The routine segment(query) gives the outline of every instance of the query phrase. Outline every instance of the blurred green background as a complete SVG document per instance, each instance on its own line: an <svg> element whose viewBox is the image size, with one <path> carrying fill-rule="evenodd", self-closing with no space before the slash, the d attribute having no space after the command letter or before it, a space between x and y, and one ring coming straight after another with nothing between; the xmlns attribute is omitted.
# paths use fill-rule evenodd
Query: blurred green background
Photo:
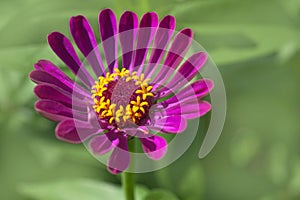
<svg viewBox="0 0 300 200"><path fill-rule="evenodd" d="M86 15L97 31L97 14L103 8L108 7L113 9L118 16L126 10L136 11L139 15L147 11L156 11L161 17L167 14L175 15L177 22L177 30L184 27L190 27L194 30L196 40L205 47L212 58L217 64L225 82L228 100L227 118L223 133L217 145L209 156L202 160L198 159L199 145L204 136L205 124L210 116L204 117L199 134L191 147L181 158L168 167L159 171L137 175L137 181L140 186L138 192L141 199L149 200L153 199L170 200L176 199L191 200L233 200L237 199L250 200L300 200L300 127L299 123L300 111L299 103L300 69L300 0L294 0L172 0L147 1L135 0L50 0L0 0L0 160L0 199L11 200L19 199L54 200L93 200L122 199L122 192L120 188L120 177L111 175L106 171L105 167L91 156L82 145L72 145L56 140L54 133L55 123L47 120L36 114L33 108L35 98L32 91L34 86L28 78L28 74L33 68L33 64L39 59L51 59L54 63L61 64L47 45L46 35L55 30L68 34L68 21L71 16L82 14Z"/></svg>

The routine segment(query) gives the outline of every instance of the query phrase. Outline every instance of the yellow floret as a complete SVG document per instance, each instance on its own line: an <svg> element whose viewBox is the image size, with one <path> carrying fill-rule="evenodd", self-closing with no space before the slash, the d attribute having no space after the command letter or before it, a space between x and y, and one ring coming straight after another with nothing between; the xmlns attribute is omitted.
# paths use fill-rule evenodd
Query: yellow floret
<svg viewBox="0 0 300 200"><path fill-rule="evenodd" d="M113 73L108 73L104 76L99 77L94 86L93 86L91 91L94 102L93 108L97 114L101 119L108 117L108 123L113 124L115 120L117 123L121 123L126 122L130 119L135 123L140 119L141 119L146 112L147 107L149 107L149 103L146 101L148 97L153 97L154 95L152 91L153 87L148 85L148 83L150 80L149 78L145 79L145 75L142 73L140 76L136 71L131 73L128 69L123 68L121 69L115 68ZM129 102L126 107L120 104L118 110L116 104L112 104L111 102L103 93L108 90L108 86L111 81L117 80L120 78L124 78L126 82L134 81L136 85L140 86L140 89L136 90L135 93L137 96L135 100Z"/></svg>

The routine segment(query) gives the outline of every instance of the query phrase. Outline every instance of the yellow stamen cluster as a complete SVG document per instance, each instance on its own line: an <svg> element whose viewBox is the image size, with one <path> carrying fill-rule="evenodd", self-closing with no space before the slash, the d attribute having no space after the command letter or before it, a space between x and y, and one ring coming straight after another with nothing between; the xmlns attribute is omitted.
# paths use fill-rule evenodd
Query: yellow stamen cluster
<svg viewBox="0 0 300 200"><path fill-rule="evenodd" d="M152 92L151 94L152 87L153 88L152 86L144 85L141 84L141 89L137 90L136 89L136 94L140 94L142 95L142 99L145 100L147 100L145 99L149 96L153 97L154 96Z"/></svg>
<svg viewBox="0 0 300 200"><path fill-rule="evenodd" d="M148 84L151 79L145 79L144 73L139 76L138 77L137 72L130 73L130 71L124 68L120 69L115 68L113 73L107 73L105 77L103 76L99 77L99 79L92 88L92 97L94 101L94 109L100 119L107 119L110 124L112 124L115 122L119 124L123 124L129 121L131 121L135 123L143 117L147 109L151 106L147 100L147 97L154 97L154 94L151 92L153 87ZM135 85L139 88L134 92L135 100L131 100L126 106L120 105L115 104L117 103L112 103L105 93L109 90L109 82L120 80L120 79L124 80L126 83L131 81Z"/></svg>

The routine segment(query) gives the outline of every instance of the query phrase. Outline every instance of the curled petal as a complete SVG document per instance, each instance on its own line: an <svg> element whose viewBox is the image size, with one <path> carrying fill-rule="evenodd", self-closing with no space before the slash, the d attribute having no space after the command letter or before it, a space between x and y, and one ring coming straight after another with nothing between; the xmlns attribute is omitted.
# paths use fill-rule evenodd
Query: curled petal
<svg viewBox="0 0 300 200"><path fill-rule="evenodd" d="M94 154L99 155L103 155L109 152L110 151L119 144L119 139L116 134L112 131L102 135L96 136L93 138L91 140L89 144L90 148Z"/></svg>
<svg viewBox="0 0 300 200"><path fill-rule="evenodd" d="M34 88L34 92L38 98L39 97L41 99L46 99L58 102L70 108L71 108L82 111L87 111L87 109L86 105L82 103L82 100L78 99L75 97L74 96L72 101L72 95L68 93L66 93L62 90L56 86L48 84L39 84Z"/></svg>
<svg viewBox="0 0 300 200"><path fill-rule="evenodd" d="M149 137L139 138L142 144L143 149L147 156L152 159L154 160L158 160L162 158L165 154L167 150L167 144L166 140L162 137L155 135L150 135Z"/></svg>
<svg viewBox="0 0 300 200"><path fill-rule="evenodd" d="M71 119L66 119L68 120L61 121L57 126L55 131L58 139L71 143L81 143L90 137L94 135L102 132L104 130L92 126L88 123Z"/></svg>
<svg viewBox="0 0 300 200"><path fill-rule="evenodd" d="M119 141L118 145L113 151L109 159L108 164L108 170L113 174L117 174L125 170L126 170L129 165L130 161L130 155L128 151L128 147L127 138L123 136L119 136Z"/></svg>
<svg viewBox="0 0 300 200"><path fill-rule="evenodd" d="M75 93L75 95L82 98L90 95L86 90L72 80L56 66L51 62L46 60L40 60L34 65L35 69L35 70L31 72L29 76L30 76L31 80L39 84L44 83L54 85L71 94Z"/></svg>
<svg viewBox="0 0 300 200"><path fill-rule="evenodd" d="M36 111L45 117L51 120L56 121L61 121L70 118L74 118L84 121L88 120L87 119L87 114L83 114L72 110L72 109L58 102L50 100L44 99L43 99L36 102L35 107Z"/></svg>

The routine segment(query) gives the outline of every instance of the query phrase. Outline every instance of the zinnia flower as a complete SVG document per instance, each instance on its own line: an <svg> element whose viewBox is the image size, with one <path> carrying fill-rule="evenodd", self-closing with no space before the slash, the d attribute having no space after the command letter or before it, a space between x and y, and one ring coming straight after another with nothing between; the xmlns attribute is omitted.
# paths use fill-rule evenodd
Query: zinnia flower
<svg viewBox="0 0 300 200"><path fill-rule="evenodd" d="M127 10L121 15L118 26L116 17L110 9L100 11L99 18L99 24L101 44L100 51L92 28L84 16L75 16L70 19L70 31L74 41L87 62L83 63L69 39L59 32L52 32L48 37L48 42L52 50L71 70L79 80L74 81L50 61L40 60L34 65L35 69L30 73L30 77L37 85L34 90L38 100L35 105L35 109L46 118L58 122L56 129L56 135L58 139L71 143L80 143L88 141L93 154L102 155L112 151L107 167L111 173L117 173L126 170L130 162L130 155L128 151L128 141L134 137L139 138L145 154L150 158L156 160L163 157L167 149L167 141L159 134L175 134L183 132L186 127L186 120L200 117L208 112L211 108L209 103L200 99L209 93L213 86L213 82L207 79L193 80L207 60L207 55L203 52L196 52L187 59L183 59L191 44L193 34L191 29L184 29L175 35L172 42L175 26L175 18L171 16L166 16L159 21L157 14L153 12L145 13L139 22L136 14ZM118 52L122 53L119 59Z"/></svg>

